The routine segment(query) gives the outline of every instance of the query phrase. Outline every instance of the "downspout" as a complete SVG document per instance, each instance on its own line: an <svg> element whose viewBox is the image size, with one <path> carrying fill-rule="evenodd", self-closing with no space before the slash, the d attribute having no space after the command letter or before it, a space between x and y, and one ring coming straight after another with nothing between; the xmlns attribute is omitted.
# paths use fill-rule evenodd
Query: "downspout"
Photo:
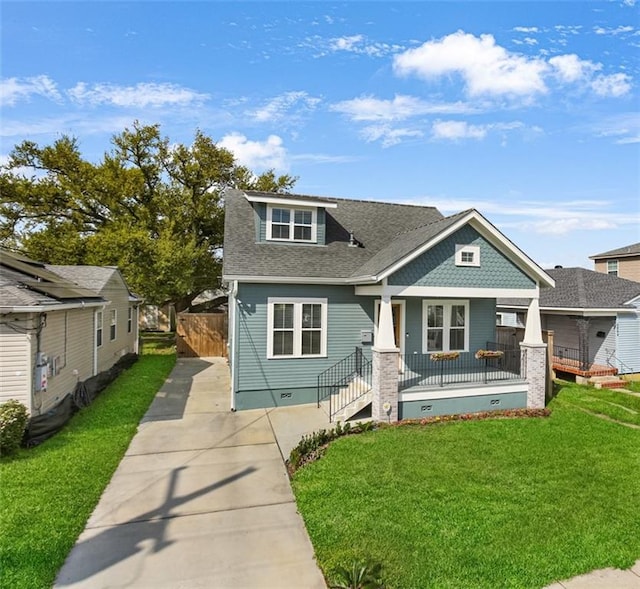
<svg viewBox="0 0 640 589"><path fill-rule="evenodd" d="M238 281L234 280L232 283L230 294L231 301L229 307L231 310L231 326L230 324L231 336L230 363L230 407L231 411L236 411L235 398L237 363L237 322L238 306L237 302L238 286Z"/></svg>

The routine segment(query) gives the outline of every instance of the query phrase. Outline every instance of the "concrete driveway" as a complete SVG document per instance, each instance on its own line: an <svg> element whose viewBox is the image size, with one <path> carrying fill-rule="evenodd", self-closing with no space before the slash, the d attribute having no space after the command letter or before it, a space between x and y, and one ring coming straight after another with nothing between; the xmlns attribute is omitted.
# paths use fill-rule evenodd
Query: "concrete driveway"
<svg viewBox="0 0 640 589"><path fill-rule="evenodd" d="M229 411L229 376L226 361L218 358L205 359L180 359L154 400L99 503L57 577L55 587L187 589L204 588L327 588L315 561L312 547L295 505L282 458L305 432L329 425L323 411L308 407L300 419L287 419L281 410ZM280 432L282 453L276 439L276 430Z"/></svg>

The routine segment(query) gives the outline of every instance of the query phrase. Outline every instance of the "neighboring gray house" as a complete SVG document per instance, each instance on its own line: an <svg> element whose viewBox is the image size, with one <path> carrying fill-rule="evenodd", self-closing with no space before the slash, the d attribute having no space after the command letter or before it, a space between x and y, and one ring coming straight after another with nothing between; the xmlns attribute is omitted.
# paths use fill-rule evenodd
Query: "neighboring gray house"
<svg viewBox="0 0 640 589"><path fill-rule="evenodd" d="M12 252L0 250L0 402L13 398L25 404L33 416L45 413L75 389L77 383L111 367L124 355L131 352L137 353L137 325L136 308L140 300L132 296L117 269L88 266L48 266Z"/></svg>
<svg viewBox="0 0 640 589"><path fill-rule="evenodd" d="M554 286L551 278L474 209L445 218L436 208L389 203L232 190L225 192L225 231L223 279L229 287L229 349L232 409L242 409L329 401L332 419L344 419L369 402L375 419L393 419L504 408L544 406L545 346L542 342L537 305L540 289ZM475 358L477 351L495 346L496 297L517 297L529 299L529 320L522 350L527 359L525 372L520 363L520 349L499 351L494 358Z"/></svg>
<svg viewBox="0 0 640 589"><path fill-rule="evenodd" d="M540 291L540 310L543 330L554 330L554 369L586 376L616 372L623 374L640 373L640 283L614 276L581 268L557 268L546 272L555 280L556 288ZM499 298L497 312L503 316L503 325L512 325L516 318L526 314L526 301L510 298Z"/></svg>

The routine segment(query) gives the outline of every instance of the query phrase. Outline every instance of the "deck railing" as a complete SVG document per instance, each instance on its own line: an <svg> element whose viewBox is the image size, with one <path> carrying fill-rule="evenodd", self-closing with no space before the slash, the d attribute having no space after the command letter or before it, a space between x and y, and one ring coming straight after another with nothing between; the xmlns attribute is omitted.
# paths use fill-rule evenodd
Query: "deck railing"
<svg viewBox="0 0 640 589"><path fill-rule="evenodd" d="M399 391L415 387L440 387L471 383L485 384L493 382L526 378L524 367L521 363L521 351L495 342L488 342L485 349L502 352L501 356L490 358L476 358L475 352L460 353L457 358L444 360L434 361L431 354L410 354L400 355Z"/></svg>
<svg viewBox="0 0 640 589"><path fill-rule="evenodd" d="M371 390L371 380L372 364L363 354L362 348L356 347L354 352L320 374L317 379L317 404L319 408L321 402L328 400L330 421L340 411L367 393Z"/></svg>
<svg viewBox="0 0 640 589"><path fill-rule="evenodd" d="M553 360L554 364L566 365L586 372L590 366L589 358L585 350L570 348L564 346L554 345L553 350Z"/></svg>

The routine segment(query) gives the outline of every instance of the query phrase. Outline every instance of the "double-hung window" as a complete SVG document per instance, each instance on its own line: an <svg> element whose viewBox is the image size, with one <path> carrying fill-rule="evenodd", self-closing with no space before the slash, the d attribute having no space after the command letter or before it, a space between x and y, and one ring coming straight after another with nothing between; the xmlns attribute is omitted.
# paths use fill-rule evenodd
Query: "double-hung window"
<svg viewBox="0 0 640 589"><path fill-rule="evenodd" d="M112 341L116 339L117 318L117 310L113 309L111 310L110 311L110 341Z"/></svg>
<svg viewBox="0 0 640 589"><path fill-rule="evenodd" d="M103 331L103 311L96 311L95 316L95 341L96 347L102 347Z"/></svg>
<svg viewBox="0 0 640 589"><path fill-rule="evenodd" d="M133 310L133 308L129 306L128 310L127 323L127 333L131 333L132 331Z"/></svg>
<svg viewBox="0 0 640 589"><path fill-rule="evenodd" d="M618 260L608 260L607 263L607 273L610 275L618 276Z"/></svg>
<svg viewBox="0 0 640 589"><path fill-rule="evenodd" d="M316 209L292 208L268 207L267 235L267 239L274 240L289 241L316 242Z"/></svg>
<svg viewBox="0 0 640 589"><path fill-rule="evenodd" d="M468 350L469 321L469 301L454 300L450 301L437 301L425 300L423 304L423 353L458 351L462 352Z"/></svg>
<svg viewBox="0 0 640 589"><path fill-rule="evenodd" d="M267 354L269 358L284 358L321 357L326 356L327 326L327 299L310 299L268 298L268 347Z"/></svg>

